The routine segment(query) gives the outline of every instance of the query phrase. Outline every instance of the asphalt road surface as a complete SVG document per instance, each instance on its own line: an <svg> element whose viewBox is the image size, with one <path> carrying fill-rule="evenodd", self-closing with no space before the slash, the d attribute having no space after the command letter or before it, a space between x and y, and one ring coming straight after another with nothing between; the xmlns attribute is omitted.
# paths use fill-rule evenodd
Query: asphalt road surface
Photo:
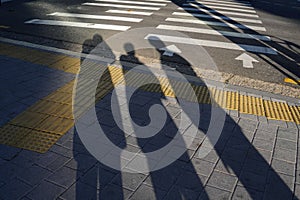
<svg viewBox="0 0 300 200"><path fill-rule="evenodd" d="M300 2L295 0L283 1L275 1L267 0L263 1L205 0L192 1L158 0L80 0L69 1L63 0L50 0L22 1L16 0L3 4L0 8L0 36L13 37L15 33L23 35L19 40L26 40L35 43L43 40L50 39L79 44L83 44L97 34L106 39L117 33L143 27L152 27L160 31L160 35L152 31L145 35L135 36L139 39L149 39L157 37L168 46L174 44L180 51L180 46L188 47L188 51L193 51L195 46L202 46L210 55L218 67L219 71L270 82L289 84L284 82L285 78L290 78L296 81L300 80ZM169 34L171 30L184 33L188 38L179 37ZM49 46L55 46L55 43L48 43ZM35 39L25 36L36 36Z"/></svg>

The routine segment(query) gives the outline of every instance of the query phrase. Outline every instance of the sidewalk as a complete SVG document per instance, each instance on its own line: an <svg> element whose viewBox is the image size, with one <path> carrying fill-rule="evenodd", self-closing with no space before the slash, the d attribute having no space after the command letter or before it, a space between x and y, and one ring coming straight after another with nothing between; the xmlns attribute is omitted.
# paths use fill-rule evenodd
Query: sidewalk
<svg viewBox="0 0 300 200"><path fill-rule="evenodd" d="M208 86L196 78L187 79L196 92L197 98L191 98L183 93L175 98L175 94L170 85L182 84L171 77L162 77L157 80L164 83L159 87L152 85L136 90L130 102L130 115L122 118L123 128L130 131L130 117L138 126L147 126L151 121L147 114L151 106L158 104L165 106L168 112L165 127L158 131L154 125L151 130L160 132L155 136L147 138L135 138L133 133L123 134L114 117L111 107L112 90L120 78L129 68L122 68L118 65L109 67L98 84L96 92L96 104L95 108L97 119L110 141L121 149L133 152L135 156L122 155L116 165L123 166L122 172L107 166L93 157L81 140L82 136L78 127L74 128L74 118L72 110L72 100L74 80L79 68L82 67L80 58L63 54L54 53L0 43L0 59L1 67L0 80L1 86L0 113L0 199L151 199L300 199L299 136L300 113L299 101L256 91L250 92L237 89L225 89L212 82ZM174 138L179 125L182 135L177 139L186 150L175 162L161 169L147 173L139 170L144 163L136 163L134 159L144 153L156 151L169 144ZM219 114L224 116L224 127L214 147L207 155L203 156L203 149L210 148L205 141L215 141L209 134L212 112L212 104L222 110ZM195 136L191 131L192 123L181 126L183 110L175 102L182 99L190 106L200 105L200 122L197 126L199 130ZM152 79L148 72L139 71L134 74L136 78L125 85L130 88L135 88L138 79ZM163 156L147 158L148 167L152 168L151 163L159 164L170 157ZM119 112L124 112L126 101L124 95L118 102ZM98 73L84 73L86 80L92 80ZM91 120L84 128L88 131L96 122ZM117 155L112 152L105 154L109 160ZM208 91L211 91L215 102L210 102ZM88 89L83 97L91 97ZM187 138L191 139L191 145L186 145ZM88 86L94 81L87 81L84 86ZM82 107L89 105L82 100ZM182 85L182 91L188 91ZM156 119L164 119L161 115ZM189 115L190 119L193 111Z"/></svg>

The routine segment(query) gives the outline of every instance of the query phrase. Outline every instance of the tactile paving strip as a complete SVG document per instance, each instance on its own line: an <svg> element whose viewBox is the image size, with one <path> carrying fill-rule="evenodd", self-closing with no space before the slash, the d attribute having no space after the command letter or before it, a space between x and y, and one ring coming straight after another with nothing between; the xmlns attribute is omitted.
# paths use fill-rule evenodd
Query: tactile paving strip
<svg viewBox="0 0 300 200"><path fill-rule="evenodd" d="M141 81L152 79L157 79L157 83L161 84L149 84L141 87L141 89L146 91L153 92L162 92L165 96L181 98L188 100L188 101L197 102L201 104L205 104L216 103L221 107L228 110L236 110L242 113L255 115L260 116L264 116L269 119L286 121L289 122L294 122L300 124L300 106L292 106L285 102L280 102L276 101L266 100L262 98L249 95L244 95L234 91L229 91L212 87L207 87L202 85L198 85L192 84L191 85L194 90L198 100L192 99L192 97L187 95L186 89L189 85L189 83L171 80L167 78L163 77L156 77L150 74L136 73L136 75L132 76L132 79L124 81L120 75L120 69L118 70L112 69L118 67L109 67L112 77L114 76L118 77L118 81L113 81L114 84L126 84L128 86L134 87L138 85L137 83ZM172 88L176 88L177 94Z"/></svg>
<svg viewBox="0 0 300 200"><path fill-rule="evenodd" d="M124 77L123 70L117 67L111 66L102 78L95 95L96 95L96 100L100 100L112 90L116 84L126 84L127 86L136 87L141 80L150 80L157 79L157 84L149 84L141 87L140 89L151 92L162 92L165 96L183 98L189 101L196 102L203 104L216 104L225 109L238 111L242 113L264 116L269 119L288 121L300 124L300 106L292 106L284 102L279 102L267 100L258 97L243 95L234 91L228 91L221 89L208 87L201 85L191 84L195 92L197 99L193 99L186 94L186 88L190 85L187 83L163 77L158 78L153 75L135 72L132 79L124 81ZM72 106L72 99L74 80L67 84L30 107L7 124L0 128L0 143L26 149L43 153L47 151L54 143L74 125ZM47 52L4 44L0 44L0 54L5 55L38 64L44 65L75 74L78 72L80 65L80 59ZM176 88L177 94L172 90ZM87 90L89 96L91 91ZM85 104L85 102L79 102L79 103Z"/></svg>

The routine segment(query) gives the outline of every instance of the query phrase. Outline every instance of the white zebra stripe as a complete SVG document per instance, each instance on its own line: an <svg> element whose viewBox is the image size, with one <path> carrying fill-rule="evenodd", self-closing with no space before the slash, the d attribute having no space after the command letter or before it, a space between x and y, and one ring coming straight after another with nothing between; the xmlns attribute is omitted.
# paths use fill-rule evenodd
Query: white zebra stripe
<svg viewBox="0 0 300 200"><path fill-rule="evenodd" d="M277 55L277 51L276 50L272 48L259 46L242 44L238 44L230 42L223 42L207 40L196 39L183 37L172 36L155 34L149 34L143 39L152 40L160 40L164 42L179 43L181 44L196 45L208 47L222 48L224 49L235 50L253 52L257 53L270 54Z"/></svg>
<svg viewBox="0 0 300 200"><path fill-rule="evenodd" d="M109 20L118 21L135 22L140 22L144 19L138 18L121 17L115 16L110 16L98 15L80 14L72 13L68 13L54 12L56 13L47 14L51 16L68 17L78 18L93 19Z"/></svg>
<svg viewBox="0 0 300 200"><path fill-rule="evenodd" d="M140 15L150 16L154 13L150 12L141 12L137 11L123 10L106 10L108 11L104 11L108 13L125 14L138 15Z"/></svg>
<svg viewBox="0 0 300 200"><path fill-rule="evenodd" d="M166 4L160 3L144 2L136 1L120 0L94 0L97 2L104 2L113 3L128 4L144 5L157 6L166 6Z"/></svg>
<svg viewBox="0 0 300 200"><path fill-rule="evenodd" d="M207 10L202 8L186 7L179 7L178 10L192 11L197 12L213 13L217 13L227 15L231 15L247 17L259 18L259 16L255 14L242 13L236 12L221 11L220 9L220 11L212 10Z"/></svg>
<svg viewBox="0 0 300 200"><path fill-rule="evenodd" d="M191 19L173 18L168 18L164 21L176 22L187 23L198 24L202 24L214 26L230 27L232 28L249 29L255 30L258 31L265 31L267 30L263 27L248 25L237 24L233 24L225 22L218 22L206 21L195 19Z"/></svg>
<svg viewBox="0 0 300 200"><path fill-rule="evenodd" d="M188 1L186 2L197 4L201 4L205 6L215 5L220 6L225 6L235 8L243 8L247 9L248 8L252 8L252 9L254 8L250 5L230 5L226 3L210 2L203 2L195 1L197 2L193 1Z"/></svg>
<svg viewBox="0 0 300 200"><path fill-rule="evenodd" d="M172 15L183 16L189 16L205 18L220 19L231 20L243 22L256 23L262 24L262 21L260 20L251 19L247 19L235 17L219 16L215 16L203 14L186 13L179 12L175 12L173 13L172 14Z"/></svg>
<svg viewBox="0 0 300 200"><path fill-rule="evenodd" d="M256 11L252 9L253 10L249 9L246 9L234 8L219 6L208 6L200 5L192 3L187 3L189 4L184 3L186 4L183 4L183 6L190 6L195 7L195 6L203 8L207 8L224 10L233 11L243 12L250 13L256 13Z"/></svg>
<svg viewBox="0 0 300 200"><path fill-rule="evenodd" d="M116 25L104 24L85 23L79 22L60 21L52 20L46 20L34 19L32 20L24 22L27 24L32 24L47 25L58 26L77 27L84 28L99 29L110 30L125 31L129 29L131 27L129 26Z"/></svg>
<svg viewBox="0 0 300 200"><path fill-rule="evenodd" d="M231 4L234 5L244 5L251 6L251 3L246 1L231 1L215 0L200 0L202 1L198 0L189 0L186 2L196 2L203 3L210 2L225 3L229 5Z"/></svg>
<svg viewBox="0 0 300 200"><path fill-rule="evenodd" d="M191 27L178 26L168 25L158 25L156 28L158 29L171 30L187 32L191 32L205 34L217 35L222 36L226 36L242 38L250 39L254 39L266 41L270 41L271 40L270 37L262 35L248 34L236 32L223 31L219 31L208 29L197 28Z"/></svg>
<svg viewBox="0 0 300 200"><path fill-rule="evenodd" d="M161 9L159 7L155 7L141 6L124 5L112 4L96 3L83 3L82 5L88 6L92 6L107 7L123 8L135 9L146 10L155 10L157 11Z"/></svg>

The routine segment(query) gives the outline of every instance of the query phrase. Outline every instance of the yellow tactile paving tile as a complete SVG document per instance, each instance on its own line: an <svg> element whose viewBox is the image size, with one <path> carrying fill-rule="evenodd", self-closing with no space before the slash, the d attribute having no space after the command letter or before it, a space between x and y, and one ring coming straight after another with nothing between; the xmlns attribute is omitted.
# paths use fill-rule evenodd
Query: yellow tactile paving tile
<svg viewBox="0 0 300 200"><path fill-rule="evenodd" d="M31 132L32 129L25 128L16 126L9 124L7 124L2 127L0 127L0 132L1 134L0 139L0 143L2 144L11 145L9 146L14 146L22 139Z"/></svg>
<svg viewBox="0 0 300 200"><path fill-rule="evenodd" d="M38 152L43 153L47 152L51 146L56 143L56 141L62 136L56 134L38 131L33 130L23 138L18 143L14 145L16 147L34 151Z"/></svg>
<svg viewBox="0 0 300 200"><path fill-rule="evenodd" d="M80 68L80 58L70 57L65 57L49 65L49 67L61 70L67 72L77 74Z"/></svg>
<svg viewBox="0 0 300 200"><path fill-rule="evenodd" d="M79 87L87 88L82 99L77 98L76 106L82 106L82 108L87 108L91 106L94 100L98 101L108 94L117 84L125 84L132 87L137 87L141 80L148 80L157 82L157 84L150 84L140 87L140 89L151 92L162 92L165 96L183 98L189 101L207 104L213 103L218 105L225 109L238 111L242 113L264 116L270 119L288 121L294 122L300 124L300 106L291 106L286 103L267 100L257 97L242 95L234 91L226 91L216 88L212 88L201 85L191 85L195 92L197 99L193 99L187 94L189 83L182 82L164 77L157 77L147 74L136 72L132 73L131 79L125 81L123 69L111 65L105 72L99 83L96 92L89 89L90 80L87 78L92 76L94 72L87 71L84 75L87 79ZM73 89L75 81L73 80L30 107L7 124L0 128L0 143L27 149L39 152L45 152L64 134L74 125L72 101L73 95ZM0 54L1 54L39 64L72 73L78 73L80 66L80 59L67 56L10 45L0 44ZM90 65L99 65L98 63L90 62Z"/></svg>

